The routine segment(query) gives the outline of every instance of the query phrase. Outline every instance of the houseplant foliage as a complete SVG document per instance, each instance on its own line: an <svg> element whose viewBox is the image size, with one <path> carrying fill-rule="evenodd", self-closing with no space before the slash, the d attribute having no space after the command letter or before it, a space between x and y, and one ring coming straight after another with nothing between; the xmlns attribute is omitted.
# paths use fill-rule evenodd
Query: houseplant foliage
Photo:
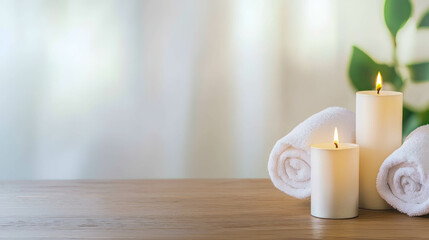
<svg viewBox="0 0 429 240"><path fill-rule="evenodd" d="M381 63L376 61L359 47L353 46L349 69L349 77L354 88L359 91L366 90L371 90L375 89L375 82L376 76L379 70L383 77L384 83L390 84L397 91L403 91L407 81L411 81L418 83L429 81L429 61L412 63L403 66L398 63L397 56L397 34L406 23L412 14L412 3L408 0L386 0L384 6L384 18L386 26L390 33L393 44L393 54L391 63ZM419 126L429 123L429 106L425 109L419 109L413 108L411 104L405 102L403 110L403 137L407 136L410 132ZM416 27L418 31L429 31L429 9L421 18ZM404 75L404 68L406 70Z"/></svg>

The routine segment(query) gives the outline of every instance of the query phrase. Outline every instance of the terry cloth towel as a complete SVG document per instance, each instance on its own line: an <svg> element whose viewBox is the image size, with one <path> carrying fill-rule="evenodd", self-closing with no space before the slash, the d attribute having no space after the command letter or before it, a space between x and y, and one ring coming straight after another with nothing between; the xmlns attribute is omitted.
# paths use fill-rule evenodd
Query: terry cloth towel
<svg viewBox="0 0 429 240"><path fill-rule="evenodd" d="M377 189L381 197L387 201L391 206L404 213L410 216L417 216L429 214L429 124L418 128L411 133L406 139L401 147L396 150L384 161L379 170L377 178Z"/></svg>
<svg viewBox="0 0 429 240"><path fill-rule="evenodd" d="M289 195L300 199L309 197L311 194L311 167L310 156L311 144L318 143L326 143L333 142L334 132L335 127L338 127L339 138L339 142L348 143L355 143L355 114L347 109L339 107L329 107L322 111L311 116L294 128L289 134L277 141L270 155L268 163L268 168L269 174L274 185L280 190Z"/></svg>

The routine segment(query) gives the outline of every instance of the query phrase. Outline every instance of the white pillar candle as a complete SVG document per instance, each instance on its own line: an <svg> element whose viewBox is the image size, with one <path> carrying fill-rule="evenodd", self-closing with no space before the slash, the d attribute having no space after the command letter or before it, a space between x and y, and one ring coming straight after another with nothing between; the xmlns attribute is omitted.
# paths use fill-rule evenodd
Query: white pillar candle
<svg viewBox="0 0 429 240"><path fill-rule="evenodd" d="M358 145L349 143L339 143L338 148L332 143L321 143L311 145L311 162L312 166L311 175L311 215L321 218L341 218L339 219L352 218L358 216L359 184L359 149Z"/></svg>
<svg viewBox="0 0 429 240"><path fill-rule="evenodd" d="M403 94L399 92L389 91L379 91L381 88L381 75L379 74L377 82L377 91L361 91L356 93L356 142L360 147L360 177L359 204L361 208L370 209L389 209L390 207L379 195L376 189L376 178L380 167L383 161L395 150L401 146L402 140L402 114Z"/></svg>

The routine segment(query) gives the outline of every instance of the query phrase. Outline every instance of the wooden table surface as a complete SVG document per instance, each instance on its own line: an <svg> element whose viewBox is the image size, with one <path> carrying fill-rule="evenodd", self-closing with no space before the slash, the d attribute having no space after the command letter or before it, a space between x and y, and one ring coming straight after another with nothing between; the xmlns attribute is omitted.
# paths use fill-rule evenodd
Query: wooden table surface
<svg viewBox="0 0 429 240"><path fill-rule="evenodd" d="M279 191L266 179L239 179L234 180L116 180L94 181L30 181L2 182L0 194L0 238L5 239L278 239L299 238L303 239L314 238L357 238L366 239L373 238L386 239L393 238L416 239L429 237L429 218L425 217L412 218L394 211L379 211L361 210L358 218L346 220L326 220L310 217L310 200L297 200L289 197Z"/></svg>

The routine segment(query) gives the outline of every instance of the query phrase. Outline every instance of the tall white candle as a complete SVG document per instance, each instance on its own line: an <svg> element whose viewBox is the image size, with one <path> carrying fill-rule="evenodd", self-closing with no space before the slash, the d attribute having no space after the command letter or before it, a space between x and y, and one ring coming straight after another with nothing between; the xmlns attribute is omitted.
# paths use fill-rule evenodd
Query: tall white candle
<svg viewBox="0 0 429 240"><path fill-rule="evenodd" d="M311 145L311 162L312 166L311 177L311 215L321 218L352 218L358 216L359 182L359 148L357 144L343 143L339 143L338 148L332 143L321 143Z"/></svg>
<svg viewBox="0 0 429 240"><path fill-rule="evenodd" d="M356 142L360 147L360 161L359 204L361 208L372 209L389 209L390 207L379 195L376 189L376 178L380 167L383 161L395 150L402 144L402 110L403 94L399 92L389 91L380 91L381 87L381 77L379 74L380 85L377 84L378 91L361 91L356 93Z"/></svg>

